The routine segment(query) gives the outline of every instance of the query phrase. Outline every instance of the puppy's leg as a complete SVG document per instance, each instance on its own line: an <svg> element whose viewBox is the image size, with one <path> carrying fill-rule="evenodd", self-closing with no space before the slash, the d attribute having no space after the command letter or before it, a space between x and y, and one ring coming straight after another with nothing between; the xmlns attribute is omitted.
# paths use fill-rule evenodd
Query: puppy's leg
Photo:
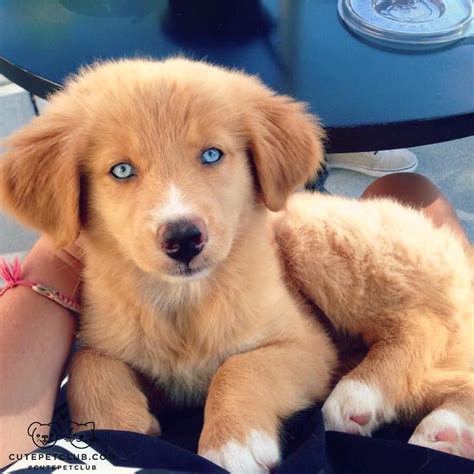
<svg viewBox="0 0 474 474"><path fill-rule="evenodd" d="M380 425L395 419L397 410L405 401L419 392L424 378L445 349L448 337L447 328L441 323L437 324L437 317L408 312L390 317L381 317L371 330L362 331L362 336L369 348L367 355L357 367L350 372L338 383L322 408L326 429L364 435L369 435Z"/></svg>
<svg viewBox="0 0 474 474"><path fill-rule="evenodd" d="M424 382L419 395L405 405L404 411L408 414L431 411L418 425L408 443L427 447L468 458L474 460L474 374L469 372L450 372L438 370L431 372Z"/></svg>
<svg viewBox="0 0 474 474"><path fill-rule="evenodd" d="M329 389L330 373L335 360L335 354L325 335L321 333L315 337L308 337L304 340L287 342L265 346L249 352L233 356L222 365L212 380L205 409L205 421L199 444L199 454L233 473L266 473L280 461L279 435L280 420L326 396Z"/></svg>
<svg viewBox="0 0 474 474"><path fill-rule="evenodd" d="M136 375L131 368L121 361L112 359L99 353L93 349L85 348L76 354L72 361L68 386L68 398L72 421L76 423L85 423L94 422L96 429L108 429L132 431L147 434L160 434L160 427L158 422L149 411L147 399L141 389Z"/></svg>

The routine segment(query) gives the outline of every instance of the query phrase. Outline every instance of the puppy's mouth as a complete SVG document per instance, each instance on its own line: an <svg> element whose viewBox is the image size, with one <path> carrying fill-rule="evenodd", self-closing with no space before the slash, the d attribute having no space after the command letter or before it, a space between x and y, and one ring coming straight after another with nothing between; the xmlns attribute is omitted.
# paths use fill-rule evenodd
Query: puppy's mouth
<svg viewBox="0 0 474 474"><path fill-rule="evenodd" d="M181 266L174 269L168 273L162 276L167 280L171 282L178 282L198 280L206 277L210 274L211 270L209 266L201 266L196 268L192 268L188 266Z"/></svg>

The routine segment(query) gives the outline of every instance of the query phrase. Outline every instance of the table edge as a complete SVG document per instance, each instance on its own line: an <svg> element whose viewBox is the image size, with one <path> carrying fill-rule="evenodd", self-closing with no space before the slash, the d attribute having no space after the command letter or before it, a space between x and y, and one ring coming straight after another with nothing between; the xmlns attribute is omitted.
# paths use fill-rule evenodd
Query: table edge
<svg viewBox="0 0 474 474"><path fill-rule="evenodd" d="M330 153L360 152L403 148L427 145L444 142L467 137L474 135L474 111L469 113L435 118L373 124L364 124L352 126L326 127L327 134L326 151ZM29 71L16 65L7 59L0 56L0 73L30 93L46 100L49 95L61 89L61 85ZM371 136L370 142L360 137L366 137Z"/></svg>

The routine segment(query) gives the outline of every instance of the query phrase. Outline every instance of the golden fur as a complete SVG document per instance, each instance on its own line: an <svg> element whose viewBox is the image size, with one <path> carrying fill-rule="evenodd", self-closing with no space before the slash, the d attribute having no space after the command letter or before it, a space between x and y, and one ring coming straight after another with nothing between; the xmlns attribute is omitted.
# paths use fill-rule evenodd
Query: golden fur
<svg viewBox="0 0 474 474"><path fill-rule="evenodd" d="M342 338L361 338L369 355L346 376L376 384L390 403L397 407L397 417L412 419L426 414L443 403L452 403L446 396L459 387L461 397L472 394L471 404L457 407L474 427L474 314L472 284L472 267L461 243L447 227L437 228L421 213L389 199L376 199L361 201L331 196L299 195L290 198L286 215L275 220L278 245L291 283L326 314L334 331ZM307 255L319 256L308 264ZM439 379L439 386L432 387L434 381Z"/></svg>
<svg viewBox="0 0 474 474"><path fill-rule="evenodd" d="M49 234L59 246L73 241L81 230L86 253L84 300L79 337L84 347L73 359L68 394L73 421L93 420L96 427L157 433L160 425L150 412L136 371L150 380L175 403L202 403L207 395L205 422L198 449L209 457L230 441L245 444L252 432L264 433L276 446L280 420L328 395L331 369L335 363L336 353L323 329L290 294L281 277L278 259L270 240L267 209L281 210L289 194L313 175L322 156L321 129L300 103L273 93L253 77L176 58L165 62L131 61L104 64L85 71L67 85L64 92L55 95L45 114L10 139L0 174L1 203L21 220ZM181 201L206 223L209 239L202 253L191 262L191 268L207 268L209 276L196 279L176 276L176 264L157 245L157 231L164 223L162 213L178 190ZM125 161L133 163L138 175L121 183L109 175L112 165ZM202 166L199 153L212 145L225 151L225 157L218 165Z"/></svg>
<svg viewBox="0 0 474 474"><path fill-rule="evenodd" d="M224 452L228 443L268 445L267 438L277 446L279 422L296 411L328 396L337 353L321 323L312 315L300 294L325 311L337 340L347 336L361 338L369 354L347 377L375 384L399 417L417 418L446 403L474 427L472 368L472 302L471 269L460 245L446 229L435 230L421 214L386 200L359 202L315 195L295 194L283 210L291 193L313 175L322 157L322 130L299 102L274 94L254 77L178 58L161 62L128 60L93 66L68 82L64 91L54 95L45 114L10 139L7 152L0 165L0 204L23 222L50 235L60 247L82 234L86 253L84 301L79 336L84 348L73 359L68 397L74 422L95 420L96 428L124 429L146 433L159 433L159 423L150 412L140 375L175 403L199 403L206 399L205 420L198 451L229 469L240 469ZM158 229L166 222L170 201L205 221L209 238L204 250L189 264L202 278L180 277L178 265L157 246ZM120 182L110 176L110 167L119 162L132 162L138 176ZM211 146L224 150L225 158L216 165L204 166L199 159L200 153ZM269 467L278 461L278 448L263 461L253 454L252 468Z"/></svg>

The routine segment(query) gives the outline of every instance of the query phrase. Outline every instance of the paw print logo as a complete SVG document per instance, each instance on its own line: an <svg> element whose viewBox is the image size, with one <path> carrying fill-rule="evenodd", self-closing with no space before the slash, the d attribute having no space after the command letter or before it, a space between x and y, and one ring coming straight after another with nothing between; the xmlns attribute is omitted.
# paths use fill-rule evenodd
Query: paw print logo
<svg viewBox="0 0 474 474"><path fill-rule="evenodd" d="M61 436L61 430L60 426L56 422L52 422L48 424L43 424L38 422L34 422L29 425L28 430L28 434L32 439L34 443L37 447L46 449L50 448L55 445L57 441Z"/></svg>
<svg viewBox="0 0 474 474"><path fill-rule="evenodd" d="M81 423L71 422L71 426L69 442L74 446L79 449L84 449L90 446L94 442L95 438L95 431L94 433L95 426L94 422Z"/></svg>

